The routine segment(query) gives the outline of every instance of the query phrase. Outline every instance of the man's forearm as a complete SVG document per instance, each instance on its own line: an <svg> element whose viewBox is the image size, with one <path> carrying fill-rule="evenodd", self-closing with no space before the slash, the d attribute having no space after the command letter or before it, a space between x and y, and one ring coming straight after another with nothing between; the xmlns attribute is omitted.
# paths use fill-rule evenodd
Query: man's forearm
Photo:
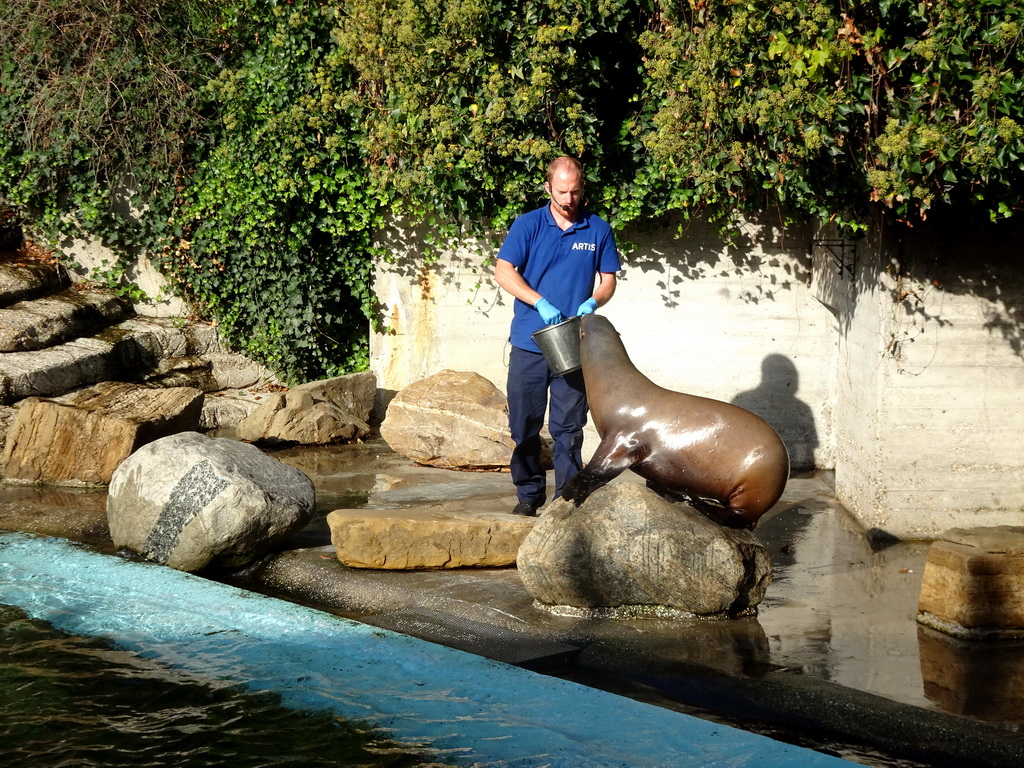
<svg viewBox="0 0 1024 768"><path fill-rule="evenodd" d="M501 288L516 298L533 307L541 297L539 293L530 287L511 263L501 259L497 259L495 269L495 279Z"/></svg>

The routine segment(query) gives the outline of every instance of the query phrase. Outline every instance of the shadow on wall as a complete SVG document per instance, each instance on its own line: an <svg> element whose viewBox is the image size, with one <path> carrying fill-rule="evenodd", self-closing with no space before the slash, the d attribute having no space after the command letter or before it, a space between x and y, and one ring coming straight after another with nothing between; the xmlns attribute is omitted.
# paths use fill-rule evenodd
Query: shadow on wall
<svg viewBox="0 0 1024 768"><path fill-rule="evenodd" d="M913 228L889 226L876 219L866 237L840 241L857 253L851 273L844 278L847 302L822 301L837 314L840 333L849 333L858 300L880 286L891 294L892 334L886 353L898 359L905 344L929 342L935 330L966 321L945 303L948 297L975 297L983 301L981 330L1002 337L1016 356L1024 359L1024 257L1019 245L1024 237L1024 219L995 223L972 219L967 213L948 209ZM744 289L735 298L754 305L776 300L781 292L812 282L811 252L820 241L839 237L830 225L777 225L767 218L748 220L728 243L713 225L695 220L684 223L668 218L632 228L623 238L637 248L625 256L621 282L628 283L632 272L655 274L659 300L669 309L680 306L683 283L699 280L745 279ZM766 268L783 267L766 271L763 279L755 279Z"/></svg>
<svg viewBox="0 0 1024 768"><path fill-rule="evenodd" d="M984 302L979 308L983 314L981 328L989 334L1002 337L1017 358L1024 358L1024 261L1020 246L1024 233L1024 223L1016 219L998 223L969 221L964 216L932 216L926 224L896 233L890 231L884 241L887 269L892 277L892 299L901 321L894 334L890 355L898 356L901 345L918 341L927 342L928 338L920 338L927 329L933 331L938 327L965 324L965 318L957 316L943 304L947 295L976 297Z"/></svg>
<svg viewBox="0 0 1024 768"><path fill-rule="evenodd" d="M658 275L655 284L660 293L659 299L666 308L673 309L680 305L683 283L701 280L745 281L743 290L735 296L742 302L755 305L777 300L779 294L810 282L811 268L809 245L812 237L810 228L798 225L783 226L774 224L767 219L746 221L728 242L715 226L705 221L682 222L675 218L668 217L627 231L619 243L632 249L623 258L624 273L619 278L624 283L629 283L631 271ZM764 274L764 279L749 279Z"/></svg>
<svg viewBox="0 0 1024 768"><path fill-rule="evenodd" d="M779 354L771 354L763 358L761 383L755 388L738 394L730 402L758 415L776 430L789 450L792 470L814 469L815 464L815 453L819 443L814 417L810 407L796 396L799 384L799 375L795 365L787 356Z"/></svg>
<svg viewBox="0 0 1024 768"><path fill-rule="evenodd" d="M846 300L835 294L836 285L818 297L838 318L840 334L846 335L851 329L858 300L875 288L888 295L890 302L882 301L882 309L889 308L885 324L885 354L901 364L900 371L916 375L928 367L928 356L919 352L910 367L902 367L906 351L913 345L937 350L940 330L950 328L959 333L983 332L1003 339L1016 358L1024 358L1024 260L1019 243L1024 236L1024 222L1016 219L997 223L972 219L970 213L946 208L911 228L888 225L876 219L866 237L853 241L839 239L828 224L815 234L815 244L830 240L849 248L853 258L848 276L840 269L839 283ZM975 308L965 311L966 304L954 300L972 297L980 300ZM975 312L983 313L979 323L973 316Z"/></svg>
<svg viewBox="0 0 1024 768"><path fill-rule="evenodd" d="M425 224L411 225L403 219L395 219L378 233L376 245L387 255L384 260L388 271L403 278L409 285L417 286L423 298L430 300L436 286L441 286L457 295L473 308L473 312L488 319L495 310L511 315L510 302L493 279L494 260L505 234L489 232L481 237L463 237L448 241L437 240L433 229ZM388 307L378 301L375 307L376 321L388 326Z"/></svg>

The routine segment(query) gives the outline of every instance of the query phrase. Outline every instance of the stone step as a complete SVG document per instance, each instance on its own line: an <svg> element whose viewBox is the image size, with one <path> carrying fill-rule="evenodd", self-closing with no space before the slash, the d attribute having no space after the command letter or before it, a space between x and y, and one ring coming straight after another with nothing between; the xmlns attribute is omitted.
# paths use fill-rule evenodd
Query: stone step
<svg viewBox="0 0 1024 768"><path fill-rule="evenodd" d="M0 357L0 404L8 405L30 396L50 397L63 394L77 388L104 380L120 378L121 372L114 349L110 342L96 338L74 339L58 346L36 351L3 353Z"/></svg>
<svg viewBox="0 0 1024 768"><path fill-rule="evenodd" d="M0 353L43 349L71 339L92 334L110 325L123 321L134 314L131 305L107 290L75 286L40 298L16 302L0 310Z"/></svg>
<svg viewBox="0 0 1024 768"><path fill-rule="evenodd" d="M269 370L240 355L231 353L212 326L184 325L172 319L136 317L113 325L94 336L78 338L45 349L0 353L0 404L9 405L30 396L55 397L101 381L153 381L172 374L174 386L196 386L200 380L204 391L245 387L275 380ZM184 373L191 370L195 378L188 378Z"/></svg>
<svg viewBox="0 0 1024 768"><path fill-rule="evenodd" d="M69 273L54 261L19 252L0 252L0 446L4 446L6 435L23 400L32 396L62 400L85 388L104 382L134 382L163 387L193 387L213 396L203 406L201 429L232 428L261 402L267 390L281 384L269 369L230 349L215 326L180 318L134 316L134 308L107 290L80 283L72 284Z"/></svg>
<svg viewBox="0 0 1024 768"><path fill-rule="evenodd" d="M67 272L53 262L38 260L15 261L3 260L0 264L0 307L45 295L69 286L71 282Z"/></svg>
<svg viewBox="0 0 1024 768"><path fill-rule="evenodd" d="M180 318L159 318L138 316L113 325L102 336L114 341L130 337L136 346L154 360L192 356L203 356L218 353L231 353L231 349L224 341L215 326L205 323L187 322Z"/></svg>

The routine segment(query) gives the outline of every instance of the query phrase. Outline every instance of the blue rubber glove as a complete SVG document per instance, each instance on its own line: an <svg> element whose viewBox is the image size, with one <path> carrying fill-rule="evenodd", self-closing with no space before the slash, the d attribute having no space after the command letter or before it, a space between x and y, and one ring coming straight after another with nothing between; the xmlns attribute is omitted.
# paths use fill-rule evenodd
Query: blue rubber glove
<svg viewBox="0 0 1024 768"><path fill-rule="evenodd" d="M577 315L582 317L584 315L594 313L598 306L597 300L591 297L580 305L577 311Z"/></svg>
<svg viewBox="0 0 1024 768"><path fill-rule="evenodd" d="M546 325L552 325L562 322L564 318L560 311L555 307L546 299L542 297L538 300L534 306L537 309Z"/></svg>
<svg viewBox="0 0 1024 768"><path fill-rule="evenodd" d="M564 318L556 306L542 296L534 306L541 314L541 318L546 326L552 326L563 321Z"/></svg>

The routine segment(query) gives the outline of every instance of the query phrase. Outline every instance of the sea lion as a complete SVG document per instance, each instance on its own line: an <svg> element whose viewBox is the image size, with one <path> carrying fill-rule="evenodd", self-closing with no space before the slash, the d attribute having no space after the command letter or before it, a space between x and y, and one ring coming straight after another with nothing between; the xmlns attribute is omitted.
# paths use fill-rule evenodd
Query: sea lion
<svg viewBox="0 0 1024 768"><path fill-rule="evenodd" d="M660 492L685 497L711 518L728 527L753 529L760 517L780 499L789 477L789 455L784 443L772 427L752 412L725 402L663 389L638 371L629 358L616 330L605 317L589 313L582 318L580 357L592 417L601 441L588 465L566 485L562 495L579 505L589 494L629 468L648 481L650 487Z"/></svg>

